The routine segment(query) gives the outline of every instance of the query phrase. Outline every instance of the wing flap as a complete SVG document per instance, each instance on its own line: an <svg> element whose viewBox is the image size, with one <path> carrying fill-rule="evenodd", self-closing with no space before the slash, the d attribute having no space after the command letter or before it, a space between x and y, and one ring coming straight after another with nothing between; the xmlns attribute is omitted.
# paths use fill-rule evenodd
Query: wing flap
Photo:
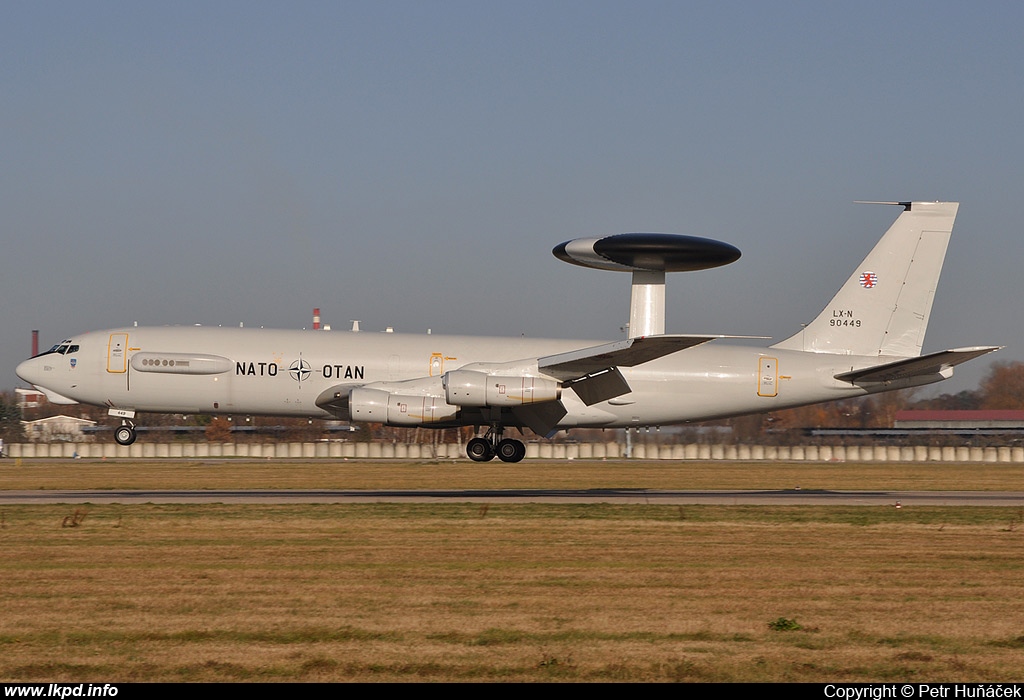
<svg viewBox="0 0 1024 700"><path fill-rule="evenodd" d="M997 350L1003 346L984 346L953 349L884 364L859 370L855 370L834 375L836 379L853 383L890 382L911 377L942 373L960 364Z"/></svg>
<svg viewBox="0 0 1024 700"><path fill-rule="evenodd" d="M564 386L572 389L588 407L617 397L630 392L631 388L616 366L594 373L588 374L580 378L564 382Z"/></svg>
<svg viewBox="0 0 1024 700"><path fill-rule="evenodd" d="M525 425L539 435L550 437L558 423L568 412L564 405L561 401L555 401L519 406L512 408L513 415Z"/></svg>
<svg viewBox="0 0 1024 700"><path fill-rule="evenodd" d="M698 335L657 335L629 339L539 358L538 365L539 371L563 381L570 381L593 375L613 367L633 367L716 339L735 338L751 338L756 336Z"/></svg>

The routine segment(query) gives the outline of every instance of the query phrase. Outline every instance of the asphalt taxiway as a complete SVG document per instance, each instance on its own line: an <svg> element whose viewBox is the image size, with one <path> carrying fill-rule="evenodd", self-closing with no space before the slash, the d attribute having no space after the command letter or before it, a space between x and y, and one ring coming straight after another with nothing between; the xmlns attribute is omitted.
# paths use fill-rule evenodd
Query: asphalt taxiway
<svg viewBox="0 0 1024 700"><path fill-rule="evenodd" d="M224 503L251 504L416 503L459 502L482 503L534 503L543 504L594 503L685 505L765 505L920 506L1024 506L1024 491L881 491L783 490L726 490L692 491L636 489L579 489L411 490L240 490L18 490L0 491L0 504L201 504Z"/></svg>

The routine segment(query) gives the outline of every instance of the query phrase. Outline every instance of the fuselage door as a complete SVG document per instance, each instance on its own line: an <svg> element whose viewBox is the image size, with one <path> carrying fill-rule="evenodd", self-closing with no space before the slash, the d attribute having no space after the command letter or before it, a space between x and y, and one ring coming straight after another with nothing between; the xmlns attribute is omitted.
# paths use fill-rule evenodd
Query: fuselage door
<svg viewBox="0 0 1024 700"><path fill-rule="evenodd" d="M777 366L778 362L776 358L761 356L759 360L758 383L758 396L767 397L775 397L778 393L778 375Z"/></svg>
<svg viewBox="0 0 1024 700"><path fill-rule="evenodd" d="M127 370L127 333L111 333L109 340L108 347L107 372L112 373L125 373Z"/></svg>
<svg viewBox="0 0 1024 700"><path fill-rule="evenodd" d="M431 354L429 361L428 372L428 376L433 377L438 377L444 374L446 364L458 360L458 357L445 355L444 353L435 352Z"/></svg>

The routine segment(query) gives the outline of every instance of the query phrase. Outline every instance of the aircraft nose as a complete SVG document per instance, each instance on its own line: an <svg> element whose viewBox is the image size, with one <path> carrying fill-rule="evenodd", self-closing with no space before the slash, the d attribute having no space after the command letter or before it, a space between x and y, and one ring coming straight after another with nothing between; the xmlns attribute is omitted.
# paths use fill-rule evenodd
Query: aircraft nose
<svg viewBox="0 0 1024 700"><path fill-rule="evenodd" d="M17 376L30 384L35 385L42 382L42 365L41 358L36 357L24 361L19 364L16 369Z"/></svg>

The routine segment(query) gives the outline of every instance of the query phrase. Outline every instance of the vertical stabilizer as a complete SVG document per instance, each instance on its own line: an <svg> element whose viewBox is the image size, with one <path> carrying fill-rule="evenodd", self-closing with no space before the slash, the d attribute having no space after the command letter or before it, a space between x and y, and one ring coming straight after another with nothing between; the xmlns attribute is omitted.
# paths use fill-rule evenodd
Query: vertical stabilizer
<svg viewBox="0 0 1024 700"><path fill-rule="evenodd" d="M914 357L920 355L935 292L950 235L959 205L954 202L900 202L906 208L818 317L797 334L772 347L812 352L872 356Z"/></svg>

